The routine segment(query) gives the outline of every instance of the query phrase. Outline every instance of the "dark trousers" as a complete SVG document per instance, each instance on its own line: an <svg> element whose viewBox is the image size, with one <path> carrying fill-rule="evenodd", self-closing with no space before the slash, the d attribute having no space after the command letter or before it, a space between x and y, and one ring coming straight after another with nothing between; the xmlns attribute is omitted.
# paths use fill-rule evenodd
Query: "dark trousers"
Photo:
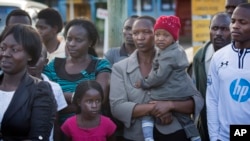
<svg viewBox="0 0 250 141"><path fill-rule="evenodd" d="M171 134L166 135L161 133L155 128L154 129L154 140L157 141L190 141L190 140L186 138L186 134L185 134L184 130L179 130ZM134 141L132 140L124 139L124 141Z"/></svg>
<svg viewBox="0 0 250 141"><path fill-rule="evenodd" d="M198 124L197 127L200 133L201 139L203 141L209 141L209 137L207 123L207 117L206 110L207 109L203 108L200 114L200 116L198 120Z"/></svg>

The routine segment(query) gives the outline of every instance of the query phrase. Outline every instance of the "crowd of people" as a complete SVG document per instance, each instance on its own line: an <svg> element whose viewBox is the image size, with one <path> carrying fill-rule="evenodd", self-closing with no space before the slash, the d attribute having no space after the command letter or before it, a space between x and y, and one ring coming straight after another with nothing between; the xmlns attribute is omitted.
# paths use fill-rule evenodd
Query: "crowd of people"
<svg viewBox="0 0 250 141"><path fill-rule="evenodd" d="M179 32L181 28L180 19L174 15L165 15L155 18L147 15L141 16L133 15L124 20L122 28L124 39L120 47L113 47L105 53L103 58L99 57L95 51L95 47L100 39L95 23L85 18L71 19L64 27L60 14L52 8L43 9L38 14L38 20L32 28L32 21L28 13L22 10L12 10L6 18L6 26L0 36L0 141L34 141L38 140L51 141L164 141L230 141L230 125L249 124L250 113L248 109L250 105L249 100L250 67L247 62L250 57L250 3L244 0L226 0L225 12L216 13L211 19L209 28L210 34L210 39L202 48L198 50L193 59L193 72L191 76L187 73L188 62L186 54L179 41ZM64 37L59 39L58 34L64 28Z"/></svg>

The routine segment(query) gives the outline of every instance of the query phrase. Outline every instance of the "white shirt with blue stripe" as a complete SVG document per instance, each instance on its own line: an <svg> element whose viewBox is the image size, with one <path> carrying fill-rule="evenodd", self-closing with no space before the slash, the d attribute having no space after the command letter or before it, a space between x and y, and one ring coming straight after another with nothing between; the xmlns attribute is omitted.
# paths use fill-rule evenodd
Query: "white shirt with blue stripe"
<svg viewBox="0 0 250 141"><path fill-rule="evenodd" d="M215 52L211 61L210 67L208 75L206 96L207 118L209 134L211 141L215 141L218 139L222 141L229 141L230 131L230 125L239 124L250 125L250 69L250 49L241 49L235 48L234 44L232 43Z"/></svg>

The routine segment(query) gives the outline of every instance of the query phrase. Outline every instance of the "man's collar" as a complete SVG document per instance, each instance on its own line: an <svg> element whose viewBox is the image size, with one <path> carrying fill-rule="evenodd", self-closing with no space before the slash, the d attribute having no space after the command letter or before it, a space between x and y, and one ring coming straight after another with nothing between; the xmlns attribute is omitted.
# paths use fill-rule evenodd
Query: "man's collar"
<svg viewBox="0 0 250 141"><path fill-rule="evenodd" d="M126 52L125 43L123 43L120 49L120 56L128 56L128 53Z"/></svg>

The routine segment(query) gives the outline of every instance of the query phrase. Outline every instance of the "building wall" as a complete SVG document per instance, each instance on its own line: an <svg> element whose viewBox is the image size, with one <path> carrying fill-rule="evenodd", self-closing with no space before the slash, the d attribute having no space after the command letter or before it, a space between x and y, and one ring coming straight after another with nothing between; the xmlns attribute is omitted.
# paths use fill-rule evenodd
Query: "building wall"
<svg viewBox="0 0 250 141"><path fill-rule="evenodd" d="M177 0L176 3L176 16L180 17L182 27L180 33L181 36L184 36L191 37L191 0Z"/></svg>

